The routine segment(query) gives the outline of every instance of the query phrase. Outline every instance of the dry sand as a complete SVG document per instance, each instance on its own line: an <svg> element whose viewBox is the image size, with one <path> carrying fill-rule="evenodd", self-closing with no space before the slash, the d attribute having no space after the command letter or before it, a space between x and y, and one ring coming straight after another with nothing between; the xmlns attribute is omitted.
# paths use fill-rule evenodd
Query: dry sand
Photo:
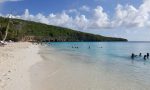
<svg viewBox="0 0 150 90"><path fill-rule="evenodd" d="M30 69L31 66L42 60L42 59L38 53L39 49L39 47L38 45L34 45L30 43L26 42L21 42L17 43L11 43L7 45L4 47L0 47L0 90L31 90L30 73L29 69Z"/></svg>

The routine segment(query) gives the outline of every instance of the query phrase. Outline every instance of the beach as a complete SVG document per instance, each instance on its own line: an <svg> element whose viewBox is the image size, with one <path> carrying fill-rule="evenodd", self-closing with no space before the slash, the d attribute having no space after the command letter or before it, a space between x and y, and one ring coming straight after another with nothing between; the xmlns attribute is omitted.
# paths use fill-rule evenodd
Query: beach
<svg viewBox="0 0 150 90"><path fill-rule="evenodd" d="M39 53L43 59L44 60L37 63L30 68L31 76L32 89L35 90L149 90L150 80L149 82L150 77L150 73L149 69L150 65L148 60L144 62L143 57L136 58L133 61L130 57L130 53L132 52L137 53L141 51L142 53L143 54L150 51L149 50L148 48L150 48L149 43L126 43L122 42L118 43L98 42L55 42L54 43L50 43L48 46L40 47L40 51ZM77 46L80 48L72 48L72 46ZM89 46L90 44L91 48L89 50Z"/></svg>
<svg viewBox="0 0 150 90"><path fill-rule="evenodd" d="M20 42L16 43L10 43L7 45L3 47L0 47L0 90L31 90L30 72L29 71L30 67L38 62L42 60L39 54L38 55L39 50L39 46L38 45L34 45L30 43L26 42Z"/></svg>
<svg viewBox="0 0 150 90"><path fill-rule="evenodd" d="M102 43L92 42L82 43L78 42L70 43L72 42L60 43L54 43L39 45L32 44L27 42L21 42L17 43L10 43L4 47L0 47L1 51L0 52L0 90L149 90L150 80L149 82L150 77L150 73L149 69L150 65L150 61L148 60L144 62L142 58L135 58L135 60L131 60L128 53L133 52L138 53L136 52L142 51L142 53L149 52L149 47L150 49L149 43ZM72 48L72 45L78 46L80 49ZM91 47L89 50L89 44ZM142 48L141 46L146 46ZM98 48L101 47L103 48Z"/></svg>

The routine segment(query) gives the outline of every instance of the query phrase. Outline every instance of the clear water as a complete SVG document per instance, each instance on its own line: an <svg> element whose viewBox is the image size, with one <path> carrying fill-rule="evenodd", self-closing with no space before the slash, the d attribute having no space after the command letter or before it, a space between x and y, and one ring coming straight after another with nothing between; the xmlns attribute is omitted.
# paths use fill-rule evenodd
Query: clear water
<svg viewBox="0 0 150 90"><path fill-rule="evenodd" d="M85 57L83 56L87 56L92 59L90 60L93 61L101 61L99 60L109 61L115 63L122 62L123 64L127 63L134 66L135 64L133 63L139 64L139 67L144 66L142 67L146 67L149 66L150 62L149 60L145 61L144 62L143 57L138 57L133 60L131 60L130 55L131 57L131 53L133 53L137 55L139 55L139 53L142 53L142 56L146 55L146 53L150 53L150 43L148 42L56 42L58 43L52 42L54 43L49 43L49 46L51 46L58 50L61 54L62 53L77 55ZM74 48L77 47L79 48Z"/></svg>
<svg viewBox="0 0 150 90"><path fill-rule="evenodd" d="M150 43L144 42L52 42L54 43L49 43L49 47L53 47L57 50L53 54L59 54L57 53L64 55L69 56L69 58L63 58L62 60L58 60L58 62L64 62L59 65L65 65L61 67L61 71L57 72L53 78L53 83L49 82L52 86L49 87L55 86L58 88L53 88L53 90L150 90L150 60L143 61L143 55L147 53L150 53ZM142 53L142 57L138 57L133 60L130 57L132 52L138 55L140 54L138 53ZM52 54L52 53L47 53L49 54L44 54L48 56L48 55ZM65 80L64 78L63 75L66 75ZM47 49L48 52L52 52L49 50ZM79 47L77 48L71 48L73 47ZM52 57L49 57L49 61L50 59Z"/></svg>

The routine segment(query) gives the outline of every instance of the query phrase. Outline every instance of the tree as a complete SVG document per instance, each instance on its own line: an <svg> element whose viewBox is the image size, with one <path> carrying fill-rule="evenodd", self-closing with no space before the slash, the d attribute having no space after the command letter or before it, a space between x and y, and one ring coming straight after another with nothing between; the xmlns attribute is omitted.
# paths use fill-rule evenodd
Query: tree
<svg viewBox="0 0 150 90"><path fill-rule="evenodd" d="M10 27L10 23L12 23L11 20L11 15L9 15L8 18L8 20L5 32L4 38L2 38L2 40L4 43L7 38L8 34L8 32Z"/></svg>

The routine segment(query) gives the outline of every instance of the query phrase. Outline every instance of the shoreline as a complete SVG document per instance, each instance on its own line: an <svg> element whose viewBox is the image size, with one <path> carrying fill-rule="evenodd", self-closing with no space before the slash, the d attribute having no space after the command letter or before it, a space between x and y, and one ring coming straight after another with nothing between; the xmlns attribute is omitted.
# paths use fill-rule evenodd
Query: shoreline
<svg viewBox="0 0 150 90"><path fill-rule="evenodd" d="M148 79L145 79L141 78L144 74L146 78L150 77L146 75L145 74L146 71L148 75L149 74L148 69L146 65L141 65L141 63L139 68L139 63L134 64L123 59L118 58L117 60L111 59L101 55L101 58L97 58L91 57L85 54L79 55L81 53L76 53L68 51L61 50L57 49L54 47L42 45L35 45L31 43L26 42L22 42L20 43L13 43L9 44L4 47L0 47L1 51L0 52L0 90L121 90L128 89L139 90L143 89L145 90L149 90L149 86L148 88L149 83ZM140 74L136 71L137 70L139 70Z"/></svg>
<svg viewBox="0 0 150 90"><path fill-rule="evenodd" d="M42 61L43 60L40 55L39 53L40 47L39 49L39 45L34 45L28 42L20 42L16 43L10 43L7 45L3 47L0 47L1 51L0 52L0 90L32 90L31 87L30 75L30 71L29 71L32 66L38 62Z"/></svg>
<svg viewBox="0 0 150 90"><path fill-rule="evenodd" d="M149 81L145 80L145 82L142 81L139 74L135 71L131 71L139 69L139 66L138 68L133 65L137 65L132 63L127 61L127 62L120 58L116 60L108 58L102 57L104 55L101 55L101 58L94 58L89 56L85 54L79 55L78 53L70 52L63 50L57 49L53 47L41 47L40 49L40 53L41 57L45 60L39 62L32 66L30 70L31 74L31 81L33 88L33 90L126 90L144 90L149 90L148 83ZM140 69L141 73L146 71L147 70ZM60 46L63 47L63 46L64 45ZM71 44L70 47L71 49ZM119 69L117 68L120 67Z"/></svg>

